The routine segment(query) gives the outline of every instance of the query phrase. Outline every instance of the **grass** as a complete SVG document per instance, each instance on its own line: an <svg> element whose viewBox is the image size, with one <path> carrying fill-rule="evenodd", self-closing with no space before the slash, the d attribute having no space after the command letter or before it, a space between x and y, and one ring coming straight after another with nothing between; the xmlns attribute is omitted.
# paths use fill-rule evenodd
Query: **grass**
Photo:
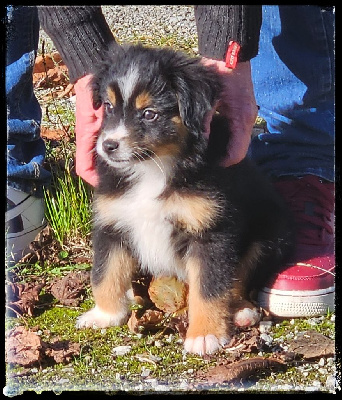
<svg viewBox="0 0 342 400"><path fill-rule="evenodd" d="M65 169L55 170L52 179L52 188L45 189L46 217L57 241L61 244L67 245L68 240L72 240L78 237L85 238L89 236L91 228L91 205L92 193L80 177L72 175L69 165L70 161L66 161Z"/></svg>
<svg viewBox="0 0 342 400"><path fill-rule="evenodd" d="M35 317L25 317L25 323L31 328L38 327L43 341L49 342L53 338L79 343L81 347L80 355L74 357L70 363L66 365L58 364L41 368L31 368L26 370L21 367L14 367L8 371L12 376L7 389L17 393L24 390L60 390L62 381L63 390L129 391L136 390L150 391L155 390L166 390L181 391L183 382L192 382L198 370L206 371L217 363L216 355L205 359L198 356L184 353L178 334L173 334L161 337L157 334L151 335L141 335L130 332L126 326L95 330L89 329L75 330L75 321L80 314L93 306L93 302L89 297L79 308L63 307L56 306L43 309ZM321 374L317 369L304 365L304 369L309 371L308 376L304 376L295 366L291 367L285 372L274 373L244 388L250 391L262 391L266 388L282 384L284 387L303 388L312 385L312 382L318 382L324 387L326 376ZM300 331L309 327L331 336L335 325L331 319L327 317L324 327L313 323L313 319L297 319L292 322L284 321L273 326L271 332L275 338L295 330ZM131 350L123 356L113 356L113 347L130 344ZM18 324L18 320L13 318L7 318L7 329ZM221 352L218 356L222 359L225 353ZM215 392L219 388L212 387L211 391ZM234 390L227 386L224 390ZM271 354L264 353L264 357Z"/></svg>
<svg viewBox="0 0 342 400"><path fill-rule="evenodd" d="M146 36L136 35L133 36L127 41L133 44L141 43L146 46L157 47L169 47L178 50L183 51L189 55L193 57L197 55L195 50L197 47L197 41L195 38L189 39L184 40L184 39L180 40L179 36L175 34L170 34L161 36L157 35L152 36L144 35Z"/></svg>

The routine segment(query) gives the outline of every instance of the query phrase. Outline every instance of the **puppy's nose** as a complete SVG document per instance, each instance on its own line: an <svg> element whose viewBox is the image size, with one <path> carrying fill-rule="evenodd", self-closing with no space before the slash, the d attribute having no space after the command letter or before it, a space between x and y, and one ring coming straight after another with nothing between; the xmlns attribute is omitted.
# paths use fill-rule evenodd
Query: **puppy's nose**
<svg viewBox="0 0 342 400"><path fill-rule="evenodd" d="M119 146L119 142L112 139L106 139L102 144L103 151L107 153L108 154L112 153L116 150L117 150Z"/></svg>

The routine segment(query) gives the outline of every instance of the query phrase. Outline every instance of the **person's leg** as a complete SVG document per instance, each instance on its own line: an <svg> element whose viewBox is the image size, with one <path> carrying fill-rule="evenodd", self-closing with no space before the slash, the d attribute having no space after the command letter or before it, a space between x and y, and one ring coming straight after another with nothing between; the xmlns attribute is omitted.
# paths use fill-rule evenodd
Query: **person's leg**
<svg viewBox="0 0 342 400"><path fill-rule="evenodd" d="M252 74L257 102L260 108L259 115L266 120L268 131L253 138L250 148L249 154L266 173L275 181L275 186L287 200L294 213L297 237L297 247L295 262L275 277L273 282L260 295L261 305L282 316L300 316L320 314L334 307L334 217L334 49L334 15L332 9L315 6L263 6L263 19L258 56L252 60Z"/></svg>
<svg viewBox="0 0 342 400"><path fill-rule="evenodd" d="M50 173L44 169L45 146L40 134L41 110L33 91L32 73L38 44L39 26L37 8L32 6L7 6L6 35L6 78L7 130L7 197L6 230L7 263L14 262L20 259L25 249L40 231L44 225L43 185L49 182Z"/></svg>

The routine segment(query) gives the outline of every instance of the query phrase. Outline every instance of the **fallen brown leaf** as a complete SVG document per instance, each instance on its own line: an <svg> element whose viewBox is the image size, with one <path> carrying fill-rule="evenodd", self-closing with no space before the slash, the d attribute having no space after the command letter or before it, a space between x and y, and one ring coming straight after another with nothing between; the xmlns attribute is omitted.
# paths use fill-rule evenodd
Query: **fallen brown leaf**
<svg viewBox="0 0 342 400"><path fill-rule="evenodd" d="M68 306L78 306L83 299L84 294L87 286L90 282L90 275L89 271L79 271L75 272L72 272L62 278L55 279L52 283L50 287L50 291L53 296L58 299L61 304Z"/></svg>
<svg viewBox="0 0 342 400"><path fill-rule="evenodd" d="M206 377L211 384L216 383L230 382L239 380L243 380L261 373L269 372L279 370L286 370L287 366L284 362L271 358L254 357L246 360L242 360L225 365L220 365L215 367L207 372Z"/></svg>
<svg viewBox="0 0 342 400"><path fill-rule="evenodd" d="M20 315L27 314L32 317L35 305L39 302L39 296L41 289L45 286L44 282L38 284L33 282L22 284L12 283L12 282L7 285L6 289L7 297L7 305L9 310L19 314Z"/></svg>
<svg viewBox="0 0 342 400"><path fill-rule="evenodd" d="M57 64L60 65L64 65L64 63L59 53L55 52L51 54L39 55L36 58L33 73L41 73L54 68Z"/></svg>
<svg viewBox="0 0 342 400"><path fill-rule="evenodd" d="M47 72L41 72L33 74L33 83L35 88L49 88L56 85L56 84L66 86L69 84L68 71L67 67L62 65L63 66L57 66L48 70Z"/></svg>
<svg viewBox="0 0 342 400"><path fill-rule="evenodd" d="M184 309L184 311L175 316L170 317L170 321L167 325L167 327L179 333L180 337L184 340L186 336L186 334L188 327L188 314L187 310Z"/></svg>
<svg viewBox="0 0 342 400"><path fill-rule="evenodd" d="M52 53L38 56L36 59L33 74L33 83L35 88L54 88L55 90L48 93L42 100L46 101L53 97L62 97L69 96L74 94L73 87L68 78L68 68L64 63L59 53ZM60 91L59 95L56 93L56 89Z"/></svg>
<svg viewBox="0 0 342 400"><path fill-rule="evenodd" d="M174 277L160 277L158 278L153 278L150 284L148 291L150 297L153 303L161 310L168 313L173 313L186 307L187 303L187 298L188 290L187 285L183 282L178 280Z"/></svg>
<svg viewBox="0 0 342 400"><path fill-rule="evenodd" d="M52 129L43 126L42 128L41 126L41 136L46 139L51 140L60 140L66 136L66 132L64 130L60 129Z"/></svg>
<svg viewBox="0 0 342 400"><path fill-rule="evenodd" d="M301 355L305 359L315 359L323 357L333 356L335 353L335 341L314 330L310 330L297 334L297 338L292 341L289 345L289 351Z"/></svg>
<svg viewBox="0 0 342 400"><path fill-rule="evenodd" d="M41 340L39 336L31 330L27 330L24 326L19 326L7 331L5 337L5 360L7 363L14 364L26 367L31 367L38 364L65 363L69 362L73 356L76 356L80 354L80 344L71 342L66 340L61 341L59 338L55 338L52 343L48 343Z"/></svg>
<svg viewBox="0 0 342 400"><path fill-rule="evenodd" d="M127 324L130 331L136 333L140 333L155 332L163 328L161 324L164 318L164 315L162 311L148 309L140 316L141 311L137 310L133 310L130 318L129 319Z"/></svg>
<svg viewBox="0 0 342 400"><path fill-rule="evenodd" d="M76 356L80 354L80 344L71 342L69 340L65 340L61 341L56 337L52 343L47 343L43 342L43 346L42 350L44 351L44 355L47 360L51 360L56 363L69 363L73 356Z"/></svg>
<svg viewBox="0 0 342 400"><path fill-rule="evenodd" d="M238 352L251 353L256 352L263 349L264 345L260 338L260 334L258 329L256 327L248 328L248 331L242 332L239 336L234 336L230 342L225 348L230 352Z"/></svg>
<svg viewBox="0 0 342 400"><path fill-rule="evenodd" d="M5 335L5 353L6 351L5 359L7 363L16 364L27 367L34 365L40 362L41 358L41 353L42 343L40 337L36 334L31 331L27 330L23 326L19 326L8 331Z"/></svg>

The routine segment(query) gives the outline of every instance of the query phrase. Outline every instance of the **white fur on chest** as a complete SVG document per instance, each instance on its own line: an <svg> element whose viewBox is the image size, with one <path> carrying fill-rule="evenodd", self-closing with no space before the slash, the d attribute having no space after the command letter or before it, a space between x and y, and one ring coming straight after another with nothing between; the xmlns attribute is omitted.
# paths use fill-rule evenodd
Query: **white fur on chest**
<svg viewBox="0 0 342 400"><path fill-rule="evenodd" d="M105 214L109 216L115 228L128 234L130 239L132 253L139 261L141 267L149 271L154 275L176 275L180 278L184 278L184 269L180 266L180 261L174 251L171 238L173 227L171 223L167 218L163 205L163 201L157 198L165 188L165 178L159 169L150 165L150 168L141 171L140 176L132 188L120 197L114 199L107 205L108 208Z"/></svg>

